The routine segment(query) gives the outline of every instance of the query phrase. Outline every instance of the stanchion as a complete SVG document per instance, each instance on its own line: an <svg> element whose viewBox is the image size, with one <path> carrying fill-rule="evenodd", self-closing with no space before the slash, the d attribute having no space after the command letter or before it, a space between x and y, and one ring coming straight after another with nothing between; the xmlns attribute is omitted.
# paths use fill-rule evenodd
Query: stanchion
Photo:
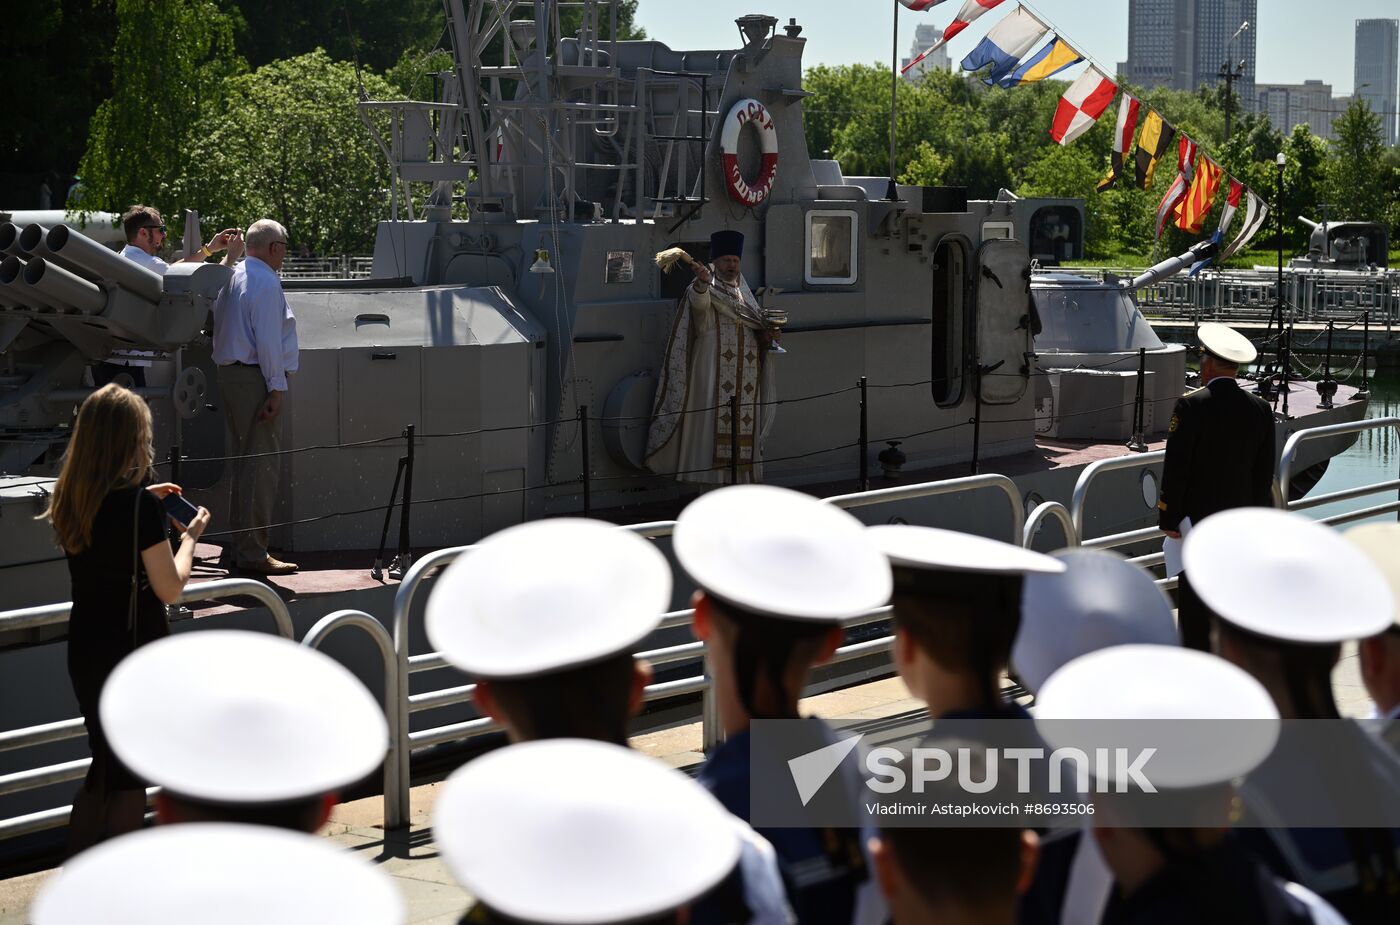
<svg viewBox="0 0 1400 925"><path fill-rule="evenodd" d="M859 491L868 491L870 487L868 472L868 409L867 376L860 376L858 383L860 395L859 402Z"/></svg>
<svg viewBox="0 0 1400 925"><path fill-rule="evenodd" d="M1330 371L1333 346L1334 320L1329 319L1327 323L1327 345L1324 360L1323 378L1317 386L1320 400L1317 407L1321 409L1331 409L1333 405L1333 397L1337 389L1337 384L1333 379Z"/></svg>
<svg viewBox="0 0 1400 925"><path fill-rule="evenodd" d="M1363 316L1363 347L1360 365L1362 377L1359 391L1356 397L1369 396L1368 362L1369 348L1369 311L1364 311Z"/></svg>
<svg viewBox="0 0 1400 925"><path fill-rule="evenodd" d="M179 485L181 474L181 447L177 444L170 447L168 453L168 459L170 467L170 481L175 484Z"/></svg>
<svg viewBox="0 0 1400 925"><path fill-rule="evenodd" d="M414 459L415 425L409 424L403 432L406 439L405 469L403 482L404 486L399 527L398 551L390 565L389 572L391 577L400 578L412 567L412 557L410 541L411 531L412 487Z"/></svg>
<svg viewBox="0 0 1400 925"><path fill-rule="evenodd" d="M583 512L585 517L591 516L591 462L588 421L588 405L579 405L578 414L578 420L581 437L582 472L581 477L583 488Z"/></svg>
<svg viewBox="0 0 1400 925"><path fill-rule="evenodd" d="M730 447L731 451L730 468L730 485L738 484L739 472L739 399L737 393L729 398L730 428Z"/></svg>
<svg viewBox="0 0 1400 925"><path fill-rule="evenodd" d="M402 478L408 462L408 457L404 456L398 458L395 476L388 504L386 508L379 544L371 571L371 577L376 580L381 580L383 576L382 565L389 527L393 511L395 507Z"/></svg>
<svg viewBox="0 0 1400 925"><path fill-rule="evenodd" d="M1145 438L1145 404L1146 348L1139 348L1139 368L1137 377L1133 429L1132 435L1126 447L1135 452L1145 452L1148 448Z"/></svg>

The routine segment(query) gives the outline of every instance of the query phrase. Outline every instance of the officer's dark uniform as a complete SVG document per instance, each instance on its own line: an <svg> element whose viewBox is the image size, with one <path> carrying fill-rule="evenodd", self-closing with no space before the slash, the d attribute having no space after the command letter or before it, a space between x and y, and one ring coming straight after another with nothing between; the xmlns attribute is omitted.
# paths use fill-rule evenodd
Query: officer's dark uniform
<svg viewBox="0 0 1400 925"><path fill-rule="evenodd" d="M1219 377L1178 400L1170 423L1159 504L1159 526L1165 530L1179 531L1182 520L1189 517L1194 525L1218 511L1247 506L1273 506L1271 483L1276 461L1274 417L1271 407L1256 395L1245 392L1234 378ZM1209 613L1191 588L1184 573L1180 577L1178 601L1180 630L1184 646L1209 651Z"/></svg>

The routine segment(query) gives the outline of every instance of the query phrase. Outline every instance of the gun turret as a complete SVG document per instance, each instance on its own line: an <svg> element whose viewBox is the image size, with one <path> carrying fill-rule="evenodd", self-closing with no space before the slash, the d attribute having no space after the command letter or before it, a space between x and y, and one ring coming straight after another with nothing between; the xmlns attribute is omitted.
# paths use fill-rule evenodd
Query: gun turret
<svg viewBox="0 0 1400 925"><path fill-rule="evenodd" d="M1213 257L1217 250L1217 245L1212 241L1203 241L1194 245L1186 252L1158 263L1131 281L1128 288L1135 291L1160 282L1176 274L1198 262Z"/></svg>
<svg viewBox="0 0 1400 925"><path fill-rule="evenodd" d="M0 365L13 373L0 379L0 431L16 434L55 433L71 413L72 406L92 391L83 385L84 368L122 350L172 352L195 339L203 329L213 302L232 274L228 266L178 262L164 278L60 223L50 228L31 223L22 229L7 221L0 228L0 351ZM172 387L139 390L144 397L171 396L181 418L191 417L203 408L204 374L195 366L184 367ZM13 442L0 451L0 471L23 471L32 459L13 458L17 447L36 457L46 452L45 439Z"/></svg>

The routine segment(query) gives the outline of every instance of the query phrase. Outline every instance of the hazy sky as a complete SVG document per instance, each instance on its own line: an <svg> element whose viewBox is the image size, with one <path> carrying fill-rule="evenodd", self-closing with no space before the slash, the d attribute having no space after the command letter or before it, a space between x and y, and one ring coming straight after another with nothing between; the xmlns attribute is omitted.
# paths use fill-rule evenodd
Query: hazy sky
<svg viewBox="0 0 1400 925"><path fill-rule="evenodd" d="M885 62L890 61L893 0L659 0L640 0L637 17L650 36L678 48L737 48L738 31L732 20L749 12L765 12L785 22L795 16L808 40L804 61L807 65ZM1257 81L1265 83L1299 83L1308 78L1332 83L1335 95L1348 95L1352 90L1355 20L1365 18L1400 18L1400 0L1258 0ZM1112 71L1126 57L1128 0L1031 0L1027 4L1076 43L1077 48ZM961 7L961 0L949 0L921 14L900 9L899 55L907 56L916 25L926 22L945 27ZM988 13L950 43L950 53L956 63L1014 3L1010 1Z"/></svg>

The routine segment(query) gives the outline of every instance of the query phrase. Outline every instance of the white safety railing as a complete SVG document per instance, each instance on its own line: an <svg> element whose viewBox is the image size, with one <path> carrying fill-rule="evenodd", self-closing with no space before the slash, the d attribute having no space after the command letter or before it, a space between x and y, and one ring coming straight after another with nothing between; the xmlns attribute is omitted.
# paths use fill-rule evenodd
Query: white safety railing
<svg viewBox="0 0 1400 925"><path fill-rule="evenodd" d="M181 594L179 603L214 600L245 596L255 598L268 609L280 636L294 638L293 624L285 602L267 585L250 579L228 579L188 586ZM52 785L80 780L86 775L92 759L86 758L0 775L0 797ZM83 718L78 718L0 732L0 752L54 743L86 736ZM38 811L0 821L0 841L62 826L67 822L72 810L71 805ZM0 613L0 632L63 624L70 618L71 602Z"/></svg>
<svg viewBox="0 0 1400 925"><path fill-rule="evenodd" d="M1165 535L1155 524L1149 526L1093 538L1085 538L1087 511L1093 485L1105 473L1119 471L1157 469L1165 458L1165 450L1145 453L1137 453L1097 461L1086 467L1079 477L1073 490L1069 511L1072 528L1077 544L1086 548L1111 549L1147 542L1159 543ZM1129 560L1145 568L1154 568L1163 564L1165 555L1160 551L1134 557ZM1174 588L1178 584L1175 577L1157 579L1157 584L1164 589Z"/></svg>
<svg viewBox="0 0 1400 925"><path fill-rule="evenodd" d="M1300 447L1310 441L1391 428L1400 433L1400 417L1384 417L1312 428L1297 431L1289 437L1280 456L1276 479L1273 486L1275 505L1291 511L1304 510L1324 505L1400 489L1400 478L1373 483L1296 500L1290 498L1291 479ZM1387 513L1400 512L1400 500L1318 518L1320 523L1338 525Z"/></svg>

